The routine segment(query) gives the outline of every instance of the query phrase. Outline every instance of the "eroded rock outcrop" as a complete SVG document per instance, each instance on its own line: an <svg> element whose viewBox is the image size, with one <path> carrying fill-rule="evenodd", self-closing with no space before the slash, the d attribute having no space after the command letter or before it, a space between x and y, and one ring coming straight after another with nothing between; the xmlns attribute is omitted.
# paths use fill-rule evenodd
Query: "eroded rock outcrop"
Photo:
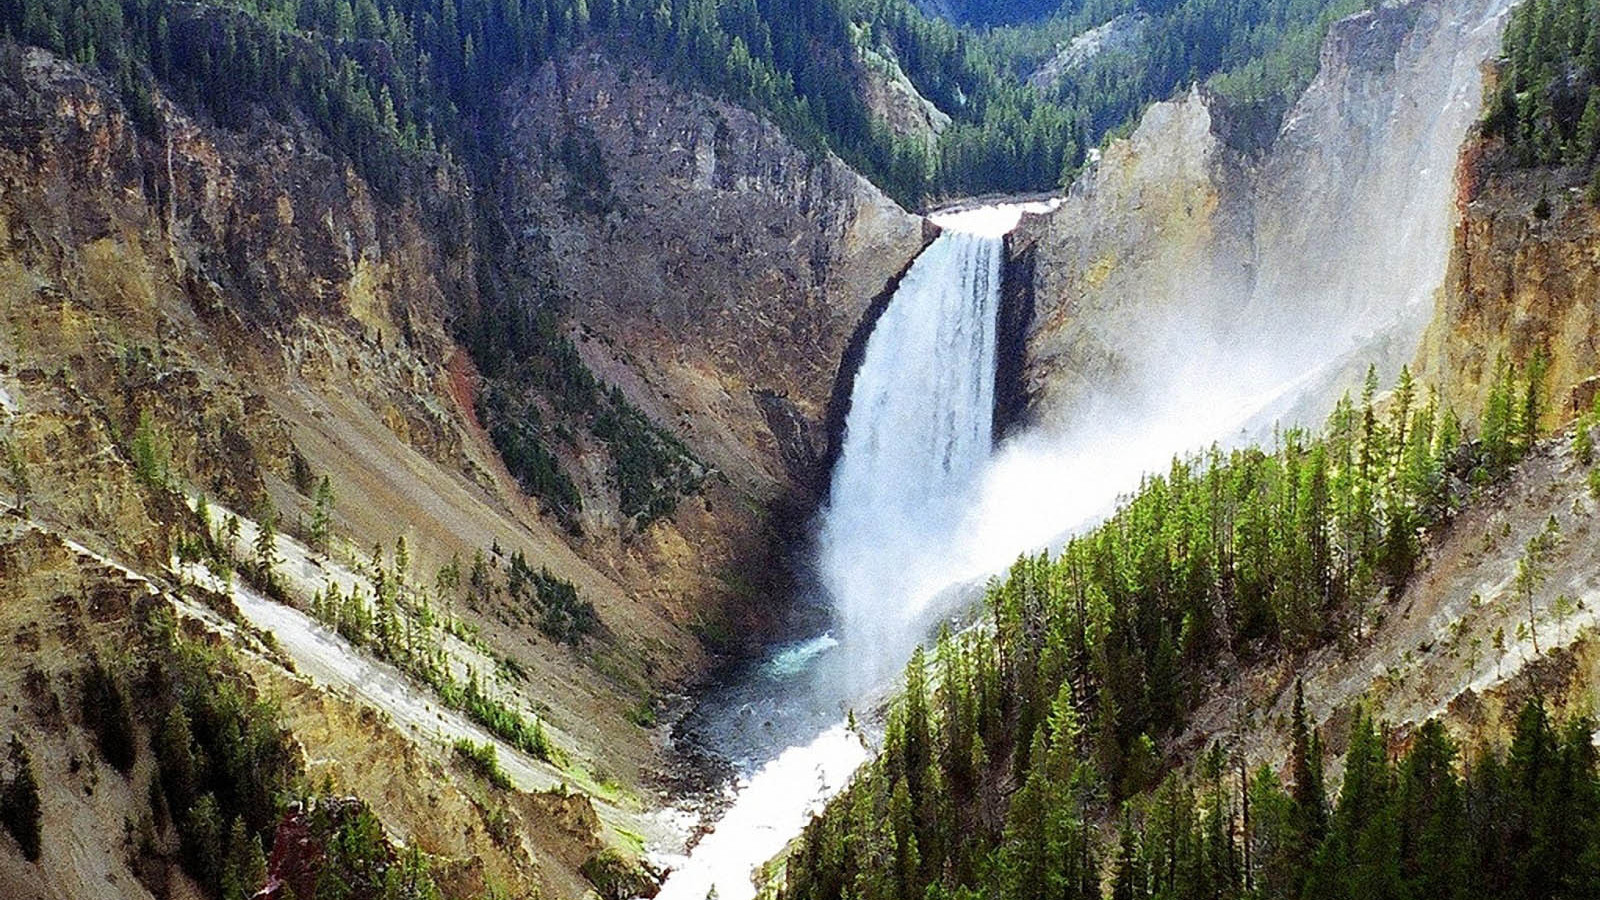
<svg viewBox="0 0 1600 900"><path fill-rule="evenodd" d="M327 561L359 568L406 538L412 584L446 592L439 570L454 559L459 586L481 551L482 587L456 590L450 614L483 638L479 665L509 704L538 716L573 766L635 788L658 759L651 732L639 725L653 697L706 671L705 643L758 639L758 623L725 620L725 606L760 607L756 581L773 551L769 505L816 488L827 441L822 423L843 350L875 294L924 244L923 220L904 212L830 155L803 153L761 118L654 78L572 60L553 93L512 96L504 198L527 269L552 272L574 337L590 367L713 467L708 488L643 529L604 516L616 486L584 438L567 451L597 515L577 537L517 489L474 413L478 377L455 327L484 303L477 232L485 211L463 171L444 158L414 160L395 185L377 188L329 150L311 122L259 112L233 132L156 95L154 121L137 127L114 86L94 70L4 42L0 57L0 491L59 546L68 538L167 587L181 580L173 554L203 527L178 491L200 491L248 519L276 516L282 531L306 538L315 480L328 476L336 496ZM464 805L432 831L424 798L442 781L429 739L388 730L360 758L377 773L418 758L414 791L363 797L392 826L451 856L468 856L485 834L462 838L477 812ZM518 555L593 604L599 626L575 648L540 630L537 611L508 598L506 567ZM293 678L291 727L311 758L342 755L330 719L360 715L349 702ZM527 850L557 894L582 893L581 867L596 846L532 827ZM0 596L0 622L24 630L55 597L29 588ZM302 560L290 596L304 607L335 566ZM8 588L50 577L50 562L9 556ZM100 814L71 808L46 823L61 834ZM591 147L608 173L603 185L576 180ZM115 841L85 826L70 847L115 848ZM24 663L5 657L0 684L21 684ZM271 658L251 668L267 682L284 677ZM131 885L121 861L104 863Z"/></svg>
<svg viewBox="0 0 1600 900"><path fill-rule="evenodd" d="M1097 399L1125 407L1182 372L1190 378L1216 377L1218 366L1267 386L1322 362L1329 384L1371 362L1396 366L1411 354L1448 254L1455 154L1480 107L1480 64L1498 49L1504 0L1418 0L1359 13L1331 27L1318 74L1267 148L1259 152L1225 104L1201 91L1152 107L1131 138L1112 143L1052 216L1025 222L1015 246L1037 246L1034 282L1037 312L1029 344L1028 392L1033 420L1065 428Z"/></svg>
<svg viewBox="0 0 1600 900"><path fill-rule="evenodd" d="M683 89L655 75L591 50L547 66L507 100L511 115L501 202L529 268L548 263L562 292L571 297L579 349L602 377L610 376L657 421L674 424L692 449L752 495L767 499L788 483L817 484L817 472L800 463L809 456L795 450L796 428L813 449L826 445L822 423L843 349L875 294L926 244L923 220L906 212L833 156L799 149L772 124L748 111ZM763 411L787 404L776 435Z"/></svg>
<svg viewBox="0 0 1600 900"><path fill-rule="evenodd" d="M1501 361L1524 370L1542 353L1546 361L1545 404L1540 428L1557 428L1593 406L1600 359L1600 214L1583 196L1583 174L1564 170L1491 168L1501 151L1495 145L1479 140L1463 153L1461 216L1456 225L1448 273L1419 358L1419 367L1429 381L1440 385L1446 400L1465 415L1481 415Z"/></svg>

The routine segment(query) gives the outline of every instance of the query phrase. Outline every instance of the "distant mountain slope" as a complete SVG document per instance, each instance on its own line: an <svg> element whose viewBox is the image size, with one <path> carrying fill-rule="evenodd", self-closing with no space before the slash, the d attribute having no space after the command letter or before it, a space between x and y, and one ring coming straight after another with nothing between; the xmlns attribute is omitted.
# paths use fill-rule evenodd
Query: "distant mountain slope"
<svg viewBox="0 0 1600 900"><path fill-rule="evenodd" d="M1059 0L917 0L916 4L925 14L941 17L958 23L980 27L1026 23L1055 14L1065 5Z"/></svg>
<svg viewBox="0 0 1600 900"><path fill-rule="evenodd" d="M994 40L920 11L907 0L680 0L662 5L639 0L438 3L434 0L253 0L240 4L190 3L171 0L94 0L80 6L56 0L13 0L0 6L0 24L14 37L104 69L148 126L154 85L236 128L257 108L301 111L379 190L401 191L404 171L445 150L476 172L499 132L494 97L513 80L597 36L640 55L680 80L770 116L801 146L830 149L907 206L941 195L1050 190L1079 168L1086 152L1145 105L1198 81L1225 74L1239 98L1281 107L1309 76L1322 27L1353 0L1275 0L1271 3L1185 3L1153 10L1149 40L1130 53L1109 55L1043 93L1017 83L1019 56L1032 56L1034 67L1056 48L1025 50L1041 40L1069 39L1134 8L1130 1L1060 7L1052 21L1011 30ZM923 134L906 135L874 96L873 59L893 59L912 89L957 123L931 149ZM1019 5L972 5L975 22L1015 22L1045 10Z"/></svg>

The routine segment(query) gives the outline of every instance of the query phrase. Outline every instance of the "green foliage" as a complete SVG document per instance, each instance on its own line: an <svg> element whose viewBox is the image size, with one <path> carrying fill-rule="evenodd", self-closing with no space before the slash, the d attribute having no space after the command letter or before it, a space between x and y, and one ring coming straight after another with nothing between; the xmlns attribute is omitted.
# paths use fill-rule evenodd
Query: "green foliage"
<svg viewBox="0 0 1600 900"><path fill-rule="evenodd" d="M1372 374L1360 399L1340 401L1319 438L1297 430L1280 432L1270 453L1255 447L1175 459L1166 473L1148 478L1103 525L1070 541L1056 557L1023 557L987 593L990 628L940 640L928 678L920 653L907 670L905 689L890 717L881 753L856 783L809 826L789 868L790 898L946 897L973 891L984 897L1099 897L1101 869L1111 870L1115 897L1245 897L1237 801L1220 787L1227 759L1216 747L1196 780L1163 776L1162 743L1180 733L1216 668L1228 661L1299 653L1362 633L1370 598L1402 589L1420 552L1422 532L1446 519L1465 497L1467 483L1501 477L1532 440L1520 421L1538 411L1507 373L1497 420L1480 441L1463 443L1456 422L1404 372L1384 408ZM1405 791L1396 789L1372 721L1358 721L1339 802L1332 813L1323 790L1322 749L1296 688L1288 792L1271 777L1248 779L1276 834L1251 863L1285 897L1394 897L1408 870L1366 859L1381 847L1403 846L1405 827L1388 809ZM1124 802L1139 835L1123 847L1102 848L1091 825Z"/></svg>
<svg viewBox="0 0 1600 900"><path fill-rule="evenodd" d="M508 469L525 492L543 501L543 506L570 528L577 530L577 513L582 509L582 500L576 486L564 472L558 459L545 443L543 417L532 401L516 399L506 388L491 386L480 398L478 413L488 426L490 438Z"/></svg>
<svg viewBox="0 0 1600 900"><path fill-rule="evenodd" d="M215 794L208 792L201 795L192 808L177 811L184 869L211 893L220 893L223 857L226 848L224 827Z"/></svg>
<svg viewBox="0 0 1600 900"><path fill-rule="evenodd" d="M1514 588L1525 604L1528 614L1527 631L1531 635L1534 652L1538 653L1538 643L1535 599L1548 576L1550 559L1561 536L1557 519L1552 515L1542 530L1528 539L1523 554L1518 560L1514 582Z"/></svg>
<svg viewBox="0 0 1600 900"><path fill-rule="evenodd" d="M428 862L414 846L397 854L386 839L381 823L364 805L354 806L334 802L317 804L311 815L311 831L314 839L323 849L315 890L316 900L440 900L441 894L431 875Z"/></svg>
<svg viewBox="0 0 1600 900"><path fill-rule="evenodd" d="M260 839L276 825L280 798L301 775L298 755L275 704L256 695L228 650L176 637L169 622L158 623L147 636L146 662L139 685L140 704L155 720L153 743L162 798L178 829L185 870L214 897L223 894L225 875L235 880L254 877L254 857L261 852ZM233 841L235 830L243 832L240 842Z"/></svg>
<svg viewBox="0 0 1600 900"><path fill-rule="evenodd" d="M627 402L619 389L613 387L593 424L594 435L607 443L614 462L612 474L619 491L620 506L624 515L632 518L641 530L656 519L669 516L675 511L679 496L698 492L704 473L685 446L669 433L656 427L636 408Z"/></svg>
<svg viewBox="0 0 1600 900"><path fill-rule="evenodd" d="M570 176L570 189L566 199L569 206L577 211L600 215L607 214L611 204L611 182L609 170L594 132L587 126L568 120L560 143L558 157Z"/></svg>
<svg viewBox="0 0 1600 900"><path fill-rule="evenodd" d="M967 53L967 69L961 80L972 102L957 106L939 105L957 118L941 139L938 166L927 190L935 194L1041 190L1069 180L1083 163L1086 152L1112 134L1129 128L1150 102L1165 99L1195 82L1207 83L1230 102L1232 118L1251 124L1247 144L1258 144L1275 131L1278 119L1315 73L1321 42L1330 21L1364 7L1362 0L1181 0L1151 4L1122 0L1069 2L1061 4L1053 21L1043 26L1000 29L982 36ZM1141 39L1125 50L1098 54L1042 93L1019 83L1070 39L1121 14L1144 13Z"/></svg>
<svg viewBox="0 0 1600 900"><path fill-rule="evenodd" d="M221 900L248 900L261 888L265 886L267 878L267 866L260 841L248 831L241 818L235 817L228 835L227 852L223 864L221 879Z"/></svg>
<svg viewBox="0 0 1600 900"><path fill-rule="evenodd" d="M325 474L317 484L315 489L313 514L309 530L310 543L315 548L323 552L328 550L332 536L332 516L336 500L330 479Z"/></svg>
<svg viewBox="0 0 1600 900"><path fill-rule="evenodd" d="M1080 165L1086 149L1137 114L1145 104L1208 77L1239 102L1282 108L1313 71L1321 35L1331 17L1360 8L1357 0L1184 0L1154 4L1120 0L1059 3L1049 24L981 35L924 15L908 0L676 0L667 4L641 0L491 0L441 8L432 0L255 0L229 5L158 0L96 0L87 19L60 0L12 0L0 5L0 26L21 39L99 66L112 75L136 124L149 135L161 127L152 99L152 80L228 127L242 127L257 107L279 117L301 114L384 195L397 200L440 152L483 166L498 135L498 92L518 76L600 33L698 87L768 114L805 148L829 148L905 203L951 193L1050 189ZM894 62L922 94L956 119L931 158L919 139L900 139L872 115L858 87L873 59ZM1101 54L1047 95L1021 84L1019 68L1035 65L1060 42L1135 8L1149 16L1144 38L1132 52ZM609 173L591 136L575 123L565 123L557 150L573 188L568 200L579 212L604 213L609 203ZM1012 0L955 10L966 20L994 24L1032 19L1051 10L1049 1Z"/></svg>
<svg viewBox="0 0 1600 900"><path fill-rule="evenodd" d="M170 446L155 424L149 410L142 410L130 447L136 476L140 482L152 489L164 489L169 485L171 462L171 451Z"/></svg>
<svg viewBox="0 0 1600 900"><path fill-rule="evenodd" d="M277 546L277 512L272 506L270 499L266 499L257 518L257 527L253 544L255 573L264 587L270 591L276 580L275 570L279 560Z"/></svg>
<svg viewBox="0 0 1600 900"><path fill-rule="evenodd" d="M657 889L656 881L636 863L629 860L616 851L608 848L600 851L587 859L581 867L582 874L593 884L598 895L605 900L628 900L649 895Z"/></svg>
<svg viewBox="0 0 1600 900"><path fill-rule="evenodd" d="M0 825L15 839L25 858L31 862L39 861L42 850L42 808L37 780L28 751L16 735L12 735L9 742L8 761L11 774L9 778L0 778Z"/></svg>
<svg viewBox="0 0 1600 900"><path fill-rule="evenodd" d="M311 616L333 628L350 643L371 648L378 657L390 661L410 677L433 689L446 705L460 710L517 749L554 764L560 764L563 755L549 740L538 718L526 716L486 691L475 672L469 669L465 683L452 673L449 656L443 645L443 633L451 633L468 640L471 636L454 617L438 618L400 578L400 565L408 562L404 542L397 543L394 571L382 566L381 548L375 548L370 597L358 585L346 593L333 581L312 599ZM575 590L569 590L573 609L587 609L592 616L592 605L577 603ZM530 583L538 582L541 576L528 573L524 564L523 571ZM481 572L486 584L488 565L473 566ZM553 585L571 585L542 573Z"/></svg>
<svg viewBox="0 0 1600 900"><path fill-rule="evenodd" d="M514 747L538 759L560 765L562 757L548 738L538 717L530 718L483 691L476 673L470 673L465 686L457 686L441 692L441 696L464 711L474 720Z"/></svg>
<svg viewBox="0 0 1600 900"><path fill-rule="evenodd" d="M91 659L83 673L82 705L85 721L94 731L100 752L111 766L124 775L129 774L137 757L138 744L126 691L120 675L108 668L96 654Z"/></svg>
<svg viewBox="0 0 1600 900"><path fill-rule="evenodd" d="M1173 772L1154 790L1124 804L1109 885L1109 897L1202 900L1365 898L1544 898L1593 896L1600 878L1600 769L1590 737L1594 722L1583 717L1555 727L1536 698L1522 708L1509 751L1479 750L1467 766L1459 766L1459 750L1437 720L1419 726L1402 756L1390 759L1388 736L1370 716L1358 709L1347 743L1344 778L1336 805L1309 811L1299 786L1287 790L1266 765L1241 784L1224 778L1228 755L1216 745L1187 772ZM904 897L1101 898L1100 837L1078 823L1103 807L1067 754L1052 764L1049 742L1072 731L1053 729L1032 751L1040 767L1060 766L1050 778L1033 772L1012 797L999 844L954 823L924 822L901 782L883 806L883 759L808 827L790 864L788 898L853 896L867 900ZM901 829L938 840L958 837L957 852L930 866L909 841L896 845L892 836ZM974 851L986 860L973 866Z"/></svg>
<svg viewBox="0 0 1600 900"><path fill-rule="evenodd" d="M514 787L509 777L500 766L495 748L492 744L477 744L464 738L456 741L453 746L454 753L470 770L493 786L502 790L510 790Z"/></svg>
<svg viewBox="0 0 1600 900"><path fill-rule="evenodd" d="M1587 0L1532 0L1514 7L1505 35L1498 88L1488 104L1484 125L1486 133L1501 137L1510 149L1512 163L1523 166L1570 164L1589 174L1589 181L1600 176L1600 59L1600 12ZM1535 214L1547 219L1551 213L1549 198L1542 192Z"/></svg>
<svg viewBox="0 0 1600 900"><path fill-rule="evenodd" d="M656 727L659 723L659 718L652 702L648 699L641 701L627 711L626 716L629 721L641 728L648 729Z"/></svg>
<svg viewBox="0 0 1600 900"><path fill-rule="evenodd" d="M653 423L614 387L607 388L588 371L551 313L505 308L487 311L473 346L489 383L478 399L478 412L504 462L523 488L575 532L582 499L551 447L556 442L573 443L571 431L547 424L540 401L559 412L563 421L582 423L603 444L612 458L611 477L622 512L641 530L657 519L672 515L680 498L700 491L705 469L679 440Z"/></svg>
<svg viewBox="0 0 1600 900"><path fill-rule="evenodd" d="M579 599L576 589L572 583L554 576L543 566L536 573L528 565L520 550L512 555L506 571L508 599L514 604L532 604L539 609L538 625L541 631L554 640L574 644L599 630L600 622L592 603Z"/></svg>
<svg viewBox="0 0 1600 900"><path fill-rule="evenodd" d="M24 508L31 488L26 458L20 448L9 439L0 439L0 452L4 457L3 465L5 479L16 495L14 505L19 508Z"/></svg>

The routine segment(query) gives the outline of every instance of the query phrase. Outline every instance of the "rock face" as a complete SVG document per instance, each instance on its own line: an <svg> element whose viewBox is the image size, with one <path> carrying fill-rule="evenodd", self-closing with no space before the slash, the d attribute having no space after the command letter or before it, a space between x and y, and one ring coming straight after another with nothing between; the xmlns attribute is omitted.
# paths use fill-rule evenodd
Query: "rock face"
<svg viewBox="0 0 1600 900"><path fill-rule="evenodd" d="M1208 327L1224 318L1230 299L1249 295L1253 254L1248 164L1215 134L1209 102L1193 91L1185 99L1153 105L1130 138L1111 143L1094 166L1074 184L1064 203L1053 214L1025 219L1010 243L1015 260L1031 248L1035 311L1027 347L1026 388L1032 421L1065 424L1099 391L1110 391L1130 403L1137 373L1168 350L1150 344L1190 320Z"/></svg>
<svg viewBox="0 0 1600 900"><path fill-rule="evenodd" d="M1364 370L1368 361L1396 365L1410 354L1448 255L1453 161L1481 100L1479 65L1498 48L1503 0L1417 0L1361 13L1333 25L1324 47L1321 70L1265 151L1252 151L1253 136L1238 132L1225 105L1201 91L1151 108L1131 138L1113 143L1049 217L1026 221L1014 244L1019 252L1035 245L1035 315L1026 383L1032 420L1066 428L1096 400L1117 406L1140 402L1175 371L1190 370L1191 377L1244 377L1270 384L1282 373L1305 372L1312 361Z"/></svg>
<svg viewBox="0 0 1600 900"><path fill-rule="evenodd" d="M928 153L936 156L938 138L951 123L951 117L920 93L905 73L891 47L859 48L863 72L862 85L864 98L868 107L897 137L922 141Z"/></svg>
<svg viewBox="0 0 1600 900"><path fill-rule="evenodd" d="M1582 173L1542 170L1485 172L1499 149L1481 141L1464 152L1460 219L1456 225L1447 278L1419 357L1419 368L1456 409L1475 415L1482 413L1500 361L1524 368L1541 352L1548 361L1542 429L1557 428L1594 405L1595 375L1600 366L1600 212L1582 197ZM1547 219L1534 214L1541 196L1547 197L1550 208Z"/></svg>
<svg viewBox="0 0 1600 900"><path fill-rule="evenodd" d="M254 510L273 478L288 475L295 437L273 402L275 388L293 379L315 390L335 390L369 407L399 444L484 482L485 459L472 451L437 364L453 345L445 331L445 296L471 295L472 256L458 237L468 208L465 190L447 167L433 172L438 188L405 205L383 202L354 174L330 158L308 131L261 120L241 135L213 129L165 105L160 136L141 136L99 79L43 53L6 46L0 88L0 182L5 186L0 207L0 311L19 340L0 348L0 375L7 376L9 427L34 476L36 503L119 544L126 536L120 516L88 510L99 484L115 483L115 459L97 456L109 444L127 445L143 415L165 435L173 465L222 500ZM45 424L52 415L71 422L81 455L62 449Z"/></svg>
<svg viewBox="0 0 1600 900"><path fill-rule="evenodd" d="M378 190L330 153L310 123L258 114L243 131L227 131L157 96L155 124L140 132L108 82L93 70L0 41L0 497L60 549L68 539L165 585L177 583L172 553L199 525L171 484L258 520L274 510L282 531L303 537L314 513L308 485L327 475L336 495L329 558L354 567L405 537L413 586L430 588L453 557L466 569L481 552L487 587L450 610L487 643L481 663L512 706L537 713L576 767L636 788L658 760L652 732L640 726L653 698L706 672L708 639L758 638L762 632L726 611L762 605L757 575L770 565L772 507L817 490L828 445L823 422L844 349L874 296L923 247L925 227L828 154L805 154L760 117L595 58L575 57L506 98L512 127L498 195L482 201L461 170L443 158L413 165L394 190ZM481 306L479 271L504 265L568 298L564 320L590 367L716 470L705 492L642 531L606 518L605 466L575 474L597 516L575 538L519 491L473 411L478 376L451 326ZM506 567L514 554L572 586L598 613L599 629L575 648L545 636L536 612L509 600ZM475 840L454 816L432 829L423 808L442 778L428 762L399 794L363 797L389 823L445 856L471 855ZM357 756L329 726L332 696L295 679L291 727L311 758ZM587 844L525 830L547 894L580 895ZM55 598L34 590L0 592L0 626L22 628ZM500 204L517 257L484 261L473 237ZM63 848L119 854L122 814L99 810L118 836L80 829ZM120 856L95 892L57 891L58 896L139 896ZM367 773L392 773L402 753L368 741ZM24 558L6 586L50 580L46 563ZM0 653L0 686L20 684L27 660ZM397 730L385 737L428 758L441 748ZM306 562L293 577L320 585L331 567ZM286 677L268 653L251 663L269 681ZM91 817L63 806L65 820Z"/></svg>
<svg viewBox="0 0 1600 900"><path fill-rule="evenodd" d="M1122 14L1073 38L1054 55L1028 76L1027 83L1040 90L1051 90L1058 86L1066 76L1076 72L1100 55L1122 53L1136 49L1143 40L1149 24L1149 16L1141 11Z"/></svg>
<svg viewBox="0 0 1600 900"><path fill-rule="evenodd" d="M700 96L592 51L548 66L507 100L511 115L501 202L527 260L548 263L570 301L580 350L602 376L626 369L615 381L651 416L678 429L691 448L748 493L765 501L789 483L817 486L820 474L810 462L827 442L821 427L843 349L875 294L925 246L924 220L903 210L833 156L803 152L770 123L741 108ZM593 148L595 164L574 167L572 148Z"/></svg>

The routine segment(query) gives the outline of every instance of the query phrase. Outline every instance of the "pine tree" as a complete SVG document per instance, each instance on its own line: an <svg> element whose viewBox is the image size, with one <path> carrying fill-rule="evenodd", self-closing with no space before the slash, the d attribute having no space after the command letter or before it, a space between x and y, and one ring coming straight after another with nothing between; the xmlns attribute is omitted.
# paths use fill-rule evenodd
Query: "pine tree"
<svg viewBox="0 0 1600 900"><path fill-rule="evenodd" d="M269 501L265 504L258 524L254 546L256 566L260 577L267 585L273 583L278 559L276 543L276 513Z"/></svg>
<svg viewBox="0 0 1600 900"><path fill-rule="evenodd" d="M120 677L105 665L96 653L91 659L83 674L83 708L91 713L91 721L101 753L112 767L124 775L129 774L137 757L138 744L130 707Z"/></svg>
<svg viewBox="0 0 1600 900"><path fill-rule="evenodd" d="M1305 715L1303 682L1297 678L1292 716L1291 776L1293 780L1291 795L1297 807L1307 848L1322 838L1326 827L1326 803L1319 773L1319 761L1313 758L1314 745Z"/></svg>
<svg viewBox="0 0 1600 900"><path fill-rule="evenodd" d="M185 868L197 881L214 891L219 888L226 845L226 836L215 796L209 791L201 796L185 816L181 828Z"/></svg>
<svg viewBox="0 0 1600 900"><path fill-rule="evenodd" d="M168 805L175 815L189 809L195 801L199 784L196 764L193 753L193 738L189 720L181 705L175 705L167 713L157 734L154 747L162 785Z"/></svg>
<svg viewBox="0 0 1600 900"><path fill-rule="evenodd" d="M325 474L316 485L313 514L310 527L310 539L313 546L324 553L328 550L331 538L332 518L335 502L335 498L330 478Z"/></svg>
<svg viewBox="0 0 1600 900"><path fill-rule="evenodd" d="M1113 877L1112 900L1145 900L1148 896L1136 840L1137 834L1131 813L1125 806L1120 831L1120 838L1116 868Z"/></svg>
<svg viewBox="0 0 1600 900"><path fill-rule="evenodd" d="M1441 723L1431 719L1419 728L1410 751L1401 766L1396 800L1400 827L1399 850L1403 865L1403 875L1411 896L1452 900L1463 897L1468 885L1466 845L1460 838L1461 824L1467 814L1461 785L1454 771L1455 748Z"/></svg>
<svg viewBox="0 0 1600 900"><path fill-rule="evenodd" d="M1557 521L1552 514L1543 529L1528 540L1523 554L1518 560L1514 582L1515 588L1525 603L1528 619L1527 626L1535 654L1539 654L1536 608L1536 599L1540 589L1548 576L1549 560L1560 537L1560 529Z"/></svg>
<svg viewBox="0 0 1600 900"><path fill-rule="evenodd" d="M266 882L267 874L266 861L259 842L248 830L241 818L235 816L229 834L227 855L223 865L221 880L221 890L222 900L249 900Z"/></svg>
<svg viewBox="0 0 1600 900"><path fill-rule="evenodd" d="M42 806L39 790L30 755L20 740L12 734L9 745L9 764L12 774L9 780L0 785L0 822L17 842L25 858L31 862L38 862L42 852Z"/></svg>

